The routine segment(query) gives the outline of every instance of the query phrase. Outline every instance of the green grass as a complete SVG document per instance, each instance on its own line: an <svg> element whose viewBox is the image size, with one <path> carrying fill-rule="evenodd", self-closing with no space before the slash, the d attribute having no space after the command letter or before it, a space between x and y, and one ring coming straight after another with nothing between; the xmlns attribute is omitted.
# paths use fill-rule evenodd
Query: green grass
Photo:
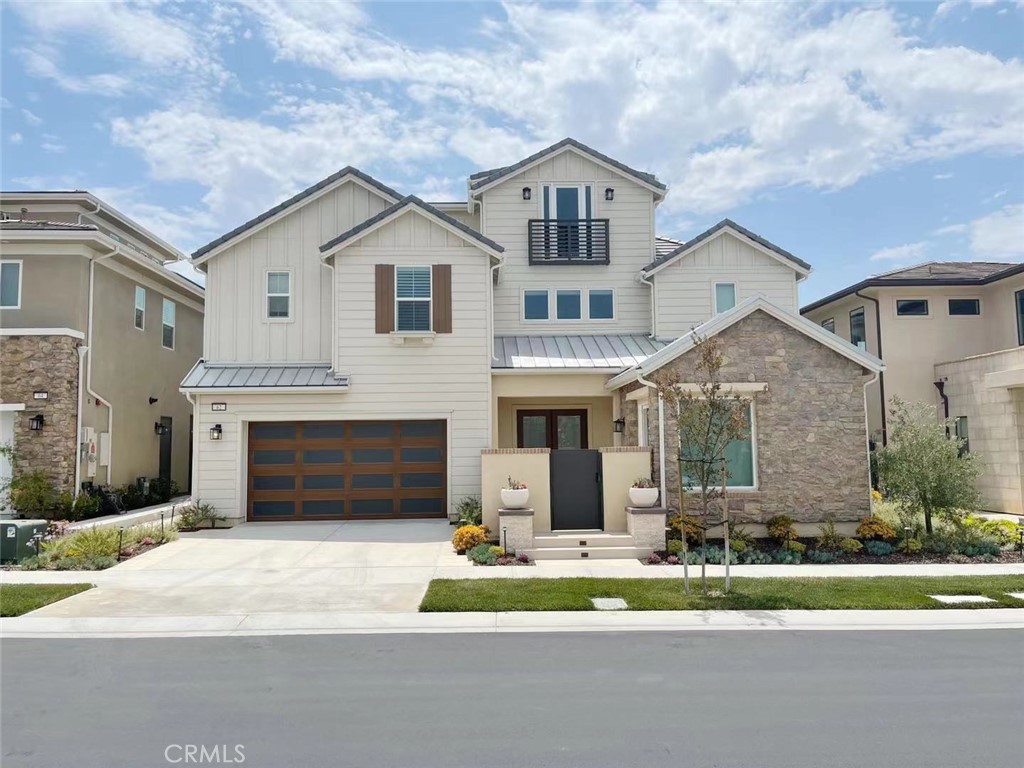
<svg viewBox="0 0 1024 768"><path fill-rule="evenodd" d="M0 586L0 616L7 617L19 616L47 605L64 599L92 588L92 584L52 584L48 585L32 584L6 584Z"/></svg>
<svg viewBox="0 0 1024 768"><path fill-rule="evenodd" d="M514 611L594 611L590 597L619 597L624 599L631 610L768 610L794 609L828 610L845 609L921 609L1003 607L1024 608L1024 602L1010 597L1005 592L1024 592L1024 575L1006 576L831 578L733 578L730 595L706 598L702 596L699 578L691 580L691 595L683 594L683 579L601 579L597 578L432 580L420 607L423 612ZM979 594L992 598L997 602L947 606L929 598L929 594ZM724 579L709 579L710 590L723 590Z"/></svg>

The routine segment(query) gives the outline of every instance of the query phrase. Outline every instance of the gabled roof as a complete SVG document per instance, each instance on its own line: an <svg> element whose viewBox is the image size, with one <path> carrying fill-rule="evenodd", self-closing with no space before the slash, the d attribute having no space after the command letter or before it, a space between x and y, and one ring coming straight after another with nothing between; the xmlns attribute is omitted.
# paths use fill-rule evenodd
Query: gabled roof
<svg viewBox="0 0 1024 768"><path fill-rule="evenodd" d="M876 374L884 370L884 364L880 359L816 324L773 303L762 294L757 294L741 302L731 309L719 314L672 342L637 365L619 374L606 383L606 388L615 389L650 374L694 348L697 340L718 334L756 311L762 311Z"/></svg>
<svg viewBox="0 0 1024 768"><path fill-rule="evenodd" d="M866 288L878 287L983 286L1002 279L1024 273L1024 263L974 262L928 262L875 275L809 304L801 309L801 314L807 313Z"/></svg>
<svg viewBox="0 0 1024 768"><path fill-rule="evenodd" d="M655 240L655 252L656 260L666 256L677 249L684 244L683 242L666 236L656 235Z"/></svg>
<svg viewBox="0 0 1024 768"><path fill-rule="evenodd" d="M494 339L494 356L491 367L496 370L564 370L572 372L586 372L590 370L620 370L624 367L639 363L665 346L667 342L658 340L642 334L620 335L521 335L499 336Z"/></svg>
<svg viewBox="0 0 1024 768"><path fill-rule="evenodd" d="M668 188L652 174L634 169L572 138L566 138L512 165L472 174L469 178L469 187L472 192L478 192L504 178L543 160L567 148L572 148L624 174L657 191L663 197Z"/></svg>
<svg viewBox="0 0 1024 768"><path fill-rule="evenodd" d="M650 274L659 270L674 261L682 257L723 231L731 230L735 233L751 241L775 257L786 262L805 274L809 273L812 268L810 264L764 238L727 218L722 220L701 234L658 257L652 262L643 268L643 273Z"/></svg>
<svg viewBox="0 0 1024 768"><path fill-rule="evenodd" d="M348 176L353 176L376 190L393 202L402 198L399 193L356 168L350 166L346 167L318 182L279 204L194 251L191 258L196 261L201 261L212 252L248 231L308 198L318 192L339 182Z"/></svg>
<svg viewBox="0 0 1024 768"><path fill-rule="evenodd" d="M497 256L504 251L503 246L481 234L481 233L417 197L411 195L403 198L393 205L320 246L321 258L325 258L327 254L348 242L368 233L385 223L397 214L410 206L417 208L450 229L456 230L459 235L478 244L487 252Z"/></svg>

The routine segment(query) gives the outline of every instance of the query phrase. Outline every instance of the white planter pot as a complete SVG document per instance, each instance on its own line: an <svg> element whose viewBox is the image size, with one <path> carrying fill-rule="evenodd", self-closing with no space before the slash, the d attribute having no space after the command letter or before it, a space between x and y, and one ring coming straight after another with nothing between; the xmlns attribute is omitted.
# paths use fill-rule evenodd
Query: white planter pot
<svg viewBox="0 0 1024 768"><path fill-rule="evenodd" d="M507 489L503 488L500 493L503 507L509 509L521 509L526 507L529 499L529 488L519 489Z"/></svg>
<svg viewBox="0 0 1024 768"><path fill-rule="evenodd" d="M643 488L631 487L629 490L629 496L632 507L652 507L658 502L659 488Z"/></svg>

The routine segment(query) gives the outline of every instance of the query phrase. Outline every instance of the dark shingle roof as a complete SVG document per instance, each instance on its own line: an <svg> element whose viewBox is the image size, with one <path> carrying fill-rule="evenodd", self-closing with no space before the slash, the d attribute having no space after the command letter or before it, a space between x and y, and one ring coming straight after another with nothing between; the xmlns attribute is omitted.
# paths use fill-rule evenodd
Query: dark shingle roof
<svg viewBox="0 0 1024 768"><path fill-rule="evenodd" d="M643 268L642 272L649 272L660 266L704 241L726 227L733 229L789 261L806 270L811 270L811 265L780 247L729 219L724 219L709 229L663 255L659 255L655 260Z"/></svg>
<svg viewBox="0 0 1024 768"><path fill-rule="evenodd" d="M436 217L465 234L469 238L481 243L498 252L504 252L504 247L472 228L415 196L410 195L403 198L398 202L320 246L321 253L327 252L343 242L350 240L402 209L410 205L414 205Z"/></svg>
<svg viewBox="0 0 1024 768"><path fill-rule="evenodd" d="M346 167L320 181L227 233L194 251L191 258L198 258L270 218L300 202L320 190L334 183L347 175L351 175L374 187L385 195L397 200L402 197L399 193L359 170L351 166Z"/></svg>
<svg viewBox="0 0 1024 768"><path fill-rule="evenodd" d="M876 275L829 295L802 308L801 315L863 289L873 287L924 286L980 286L1024 272L1024 263L974 262L929 262Z"/></svg>
<svg viewBox="0 0 1024 768"><path fill-rule="evenodd" d="M13 219L9 220L0 220L0 229L7 231L98 231L98 227L91 225L83 225L64 222L56 222L36 220L26 220Z"/></svg>
<svg viewBox="0 0 1024 768"><path fill-rule="evenodd" d="M590 155L615 168L649 185L664 191L668 188L652 174L634 169L599 152L571 138L566 138L514 164L508 166L475 173L470 175L470 189L475 190L513 173L568 146Z"/></svg>

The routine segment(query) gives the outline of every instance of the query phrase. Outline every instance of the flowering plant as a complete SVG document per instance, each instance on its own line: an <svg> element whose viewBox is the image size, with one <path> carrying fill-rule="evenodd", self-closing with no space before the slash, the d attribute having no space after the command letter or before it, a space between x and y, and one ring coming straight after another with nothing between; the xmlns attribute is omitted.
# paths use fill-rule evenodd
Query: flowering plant
<svg viewBox="0 0 1024 768"><path fill-rule="evenodd" d="M514 480L510 475L507 481L507 489L512 490L523 490L527 489L527 484L524 482L518 480Z"/></svg>

